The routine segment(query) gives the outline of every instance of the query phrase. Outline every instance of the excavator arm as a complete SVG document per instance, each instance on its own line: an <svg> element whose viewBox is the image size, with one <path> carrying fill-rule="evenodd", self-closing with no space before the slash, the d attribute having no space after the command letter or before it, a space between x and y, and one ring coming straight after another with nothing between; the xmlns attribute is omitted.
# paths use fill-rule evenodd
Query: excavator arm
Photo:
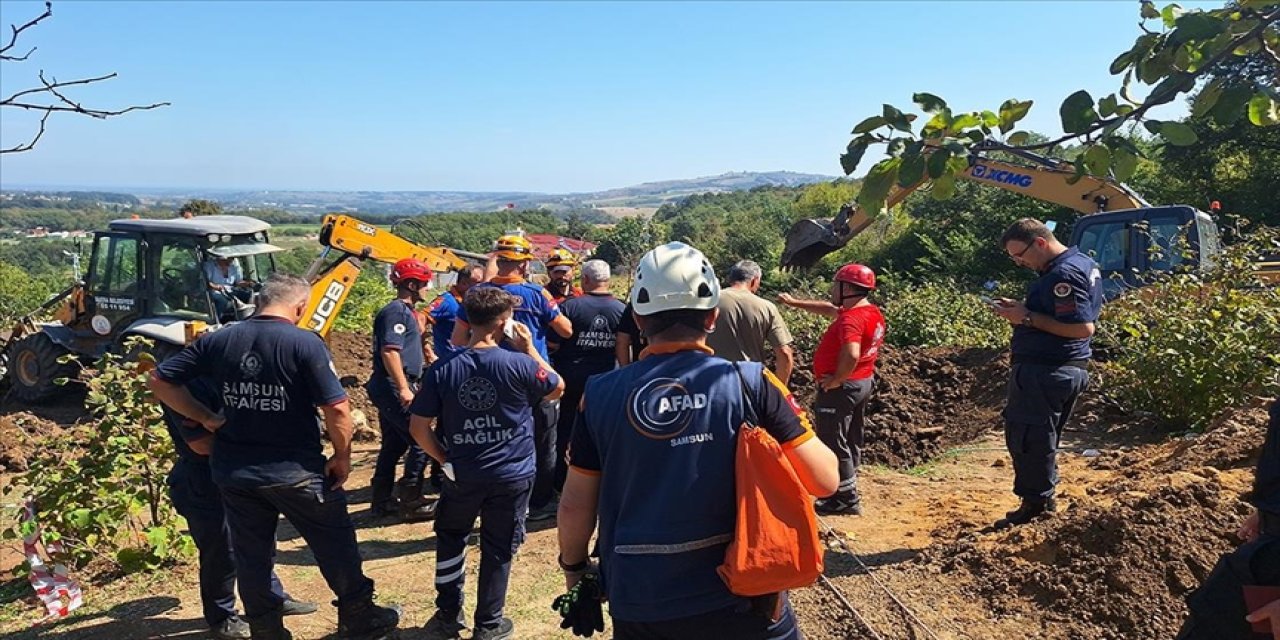
<svg viewBox="0 0 1280 640"><path fill-rule="evenodd" d="M417 244L394 233L345 215L328 215L323 218L319 240L324 248L321 254L311 265L306 276L312 287L311 301L299 325L325 337L333 325L339 311L347 299L365 261L393 263L406 258L415 258L425 263L436 273L462 269L469 263L462 258L484 261L488 256L441 247L431 247Z"/></svg>
<svg viewBox="0 0 1280 640"><path fill-rule="evenodd" d="M1073 167L1068 163L1004 146L998 143L988 142L974 147L969 167L957 177L977 183L995 187L1072 209L1084 215L1111 210L1146 208L1151 206L1126 186L1108 177L1085 175L1072 185ZM784 267L809 268L826 255L844 246L872 223L873 218L852 202L843 206L832 221L810 219L797 221L788 232L781 262ZM920 187L922 183L906 187L895 187L886 200L886 209L895 206ZM991 159L986 154L994 151L1006 152L1026 163Z"/></svg>

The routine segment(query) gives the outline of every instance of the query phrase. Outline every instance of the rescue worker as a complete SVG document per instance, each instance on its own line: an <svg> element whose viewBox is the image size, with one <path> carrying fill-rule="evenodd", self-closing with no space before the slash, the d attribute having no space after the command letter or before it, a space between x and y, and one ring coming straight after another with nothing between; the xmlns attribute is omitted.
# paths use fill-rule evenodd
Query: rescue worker
<svg viewBox="0 0 1280 640"><path fill-rule="evenodd" d="M348 398L340 383L321 337L296 326L308 307L310 285L301 278L276 273L267 281L259 295L258 315L204 336L158 366L149 385L158 400L214 433L211 473L223 496L241 595L252 638L259 640L289 639L282 621L282 596L271 588L278 520L282 513L307 542L330 589L337 595L339 638L382 639L399 625L399 610L374 604L374 582L365 576L343 487L350 470L352 423ZM203 376L222 394L223 410L218 414L192 396L186 385ZM315 413L319 406L334 453L326 460Z"/></svg>
<svg viewBox="0 0 1280 640"><path fill-rule="evenodd" d="M465 626L462 616L466 542L478 515L481 520L479 581L472 639L493 640L513 637L514 625L503 613L512 558L524 538L525 515L535 476L533 414L539 400L554 400L562 394L565 385L533 343L531 330L517 322L507 340L513 351L498 348L518 300L498 287L479 287L468 294L463 303L472 328L468 347L433 364L413 405L411 428L414 439L446 470L435 525L437 610L424 628L427 639L454 639Z"/></svg>
<svg viewBox="0 0 1280 640"><path fill-rule="evenodd" d="M555 486L559 491L563 486L568 468L565 456L574 423L578 414L577 408L587 381L592 376L612 370L615 366L616 335L625 305L614 297L609 289L611 274L609 265L601 260L589 260L582 265L583 295L572 298L561 306L561 313L570 319L574 335L560 341L559 347L552 353L552 361L565 382L565 393L560 403L561 407L557 430L557 445Z"/></svg>
<svg viewBox="0 0 1280 640"><path fill-rule="evenodd" d="M213 481L209 465L212 434L201 425L183 417L162 405L166 427L173 442L177 459L168 476L169 493L176 511L186 519L189 532L198 550L198 570L203 616L214 637L220 640L245 639L250 638L249 628L236 611L236 576L229 531L220 493ZM286 616L314 613L317 609L315 603L296 601L286 593L274 571L271 576L271 592L283 600L282 614ZM217 392L206 380L197 379L188 386L194 398L214 410L222 408Z"/></svg>
<svg viewBox="0 0 1280 640"><path fill-rule="evenodd" d="M1027 217L1012 224L1001 237L1001 246L1015 263L1040 273L1030 286L1024 303L1005 298L993 301L992 310L1013 325L1011 367L1004 416L1006 444L1011 456L1014 473L1014 492L1020 499L1020 506L995 523L997 529L1027 523L1040 514L1056 511L1054 496L1058 478L1056 455L1061 435L1081 392L1089 385L1088 362L1092 355L1091 340L1102 305L1101 274L1097 264L1087 256L1060 243L1042 222Z"/></svg>
<svg viewBox="0 0 1280 640"><path fill-rule="evenodd" d="M726 287L721 290L718 319L714 332L708 336L707 343L721 357L734 362L747 361L764 362L766 354L766 343L770 346L775 357L775 374L785 385L789 382L794 363L794 357L791 347L792 337L784 320L773 303L756 295L762 283L762 270L759 264L749 260L742 260L731 267L725 281Z"/></svg>
<svg viewBox="0 0 1280 640"><path fill-rule="evenodd" d="M577 264L577 259L573 253L563 248L554 249L545 263L549 273L549 281L546 287L553 299L559 304L563 304L566 300L583 295L583 289L573 284L573 271Z"/></svg>
<svg viewBox="0 0 1280 640"><path fill-rule="evenodd" d="M1253 490L1249 499L1255 509L1239 528L1238 535L1245 543L1235 551L1223 556L1202 584L1188 599L1189 616L1178 635L1176 640L1247 640L1261 636L1250 631L1251 623L1264 623L1272 638L1280 638L1280 597L1261 600L1265 603L1250 610L1243 599L1246 587L1280 587L1280 398L1271 405L1268 430L1256 471Z"/></svg>
<svg viewBox="0 0 1280 640"><path fill-rule="evenodd" d="M835 456L813 433L787 388L760 363L731 363L713 355L705 342L716 321L719 286L711 266L700 251L676 241L653 249L640 259L631 296L638 322L651 343L636 363L589 379L570 447L570 469L561 500L558 524L561 566L570 589L589 571L588 546L599 522L600 575L617 639L800 638L786 594L748 598L733 595L717 572L735 530L735 460L737 431L746 417L747 388L757 422L778 441L805 486L813 495L829 495L839 484Z"/></svg>
<svg viewBox="0 0 1280 640"><path fill-rule="evenodd" d="M478 266L470 266L458 272L454 285L434 299L428 308L428 318L432 328L432 344L436 357L443 357L457 349L451 342L458 313L467 290L476 283L483 281L484 267Z"/></svg>
<svg viewBox="0 0 1280 640"><path fill-rule="evenodd" d="M433 275L430 267L415 258L407 258L394 263L389 279L396 288L396 298L382 308L374 318L372 337L372 374L365 387L379 414L380 446L371 483L371 513L375 518L398 514L402 520L411 522L431 519L435 506L424 501L423 486L427 455L409 436L409 406L417 392L425 365L422 334L415 308L423 299ZM404 461L404 472L400 482L398 499L394 492L396 469L402 457Z"/></svg>
<svg viewBox="0 0 1280 640"><path fill-rule="evenodd" d="M473 286L472 291L488 287L500 288L520 299L513 313L513 320L523 324L530 330L535 348L544 361L549 360L546 337L551 330L564 339L572 335L572 326L568 318L560 313L558 305L542 286L527 281L530 263L533 258L532 246L524 236L510 233L499 238L494 245L493 262L496 273L489 281ZM556 511L555 498L556 434L559 412L559 400L545 400L534 410L534 434L537 472L532 494L529 501L530 521L537 521L554 518ZM457 346L469 345L469 326L465 303L460 310L456 322L452 343ZM514 349L504 343L504 348Z"/></svg>
<svg viewBox="0 0 1280 640"><path fill-rule="evenodd" d="M619 367L625 366L639 359L639 355L648 344L647 340L643 335L635 319L632 305L628 302L625 306L616 334L615 357Z"/></svg>
<svg viewBox="0 0 1280 640"><path fill-rule="evenodd" d="M814 508L821 514L861 515L862 507L857 478L864 438L866 404L871 395L876 364L886 331L885 321L880 309L867 298L876 287L875 273L864 265L850 263L837 270L832 282L829 301L800 300L783 293L778 299L789 306L833 318L820 340L813 359L813 372L817 392L814 404L818 436L838 455L841 484L834 495L817 503Z"/></svg>

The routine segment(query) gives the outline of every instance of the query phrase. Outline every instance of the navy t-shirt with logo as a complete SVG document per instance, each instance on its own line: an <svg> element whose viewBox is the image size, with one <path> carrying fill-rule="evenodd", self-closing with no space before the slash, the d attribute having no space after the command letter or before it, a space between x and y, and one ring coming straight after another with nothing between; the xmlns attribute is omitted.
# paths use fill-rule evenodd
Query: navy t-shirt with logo
<svg viewBox="0 0 1280 640"><path fill-rule="evenodd" d="M460 350L434 363L424 377L423 386L410 407L411 414L437 419L436 433L447 452L447 458L458 481L474 482L519 480L533 476L535 472L532 408L558 386L558 376L527 355L496 348Z"/></svg>
<svg viewBox="0 0 1280 640"><path fill-rule="evenodd" d="M1030 285L1025 303L1028 310L1050 316L1063 323L1084 323L1097 322L1103 304L1100 269L1093 260L1072 247L1051 260L1039 278ZM1087 359L1091 357L1091 338L1065 338L1032 327L1014 326L1011 349L1015 361L1022 359L1043 364L1058 364L1073 360Z"/></svg>
<svg viewBox="0 0 1280 640"><path fill-rule="evenodd" d="M188 444L210 438L214 435L206 429L201 424L182 416L167 406L162 406L164 418L168 432L174 444L175 450L180 462L194 464L208 469L208 456L197 453ZM192 396L211 410L216 412L221 410L221 399L208 379L194 379L186 385Z"/></svg>
<svg viewBox="0 0 1280 640"><path fill-rule="evenodd" d="M403 370L406 376L413 381L421 377L424 365L424 356L422 346L422 334L412 307L400 300L393 300L381 309L374 319L373 338L373 371L367 387L371 393L392 393L396 387L389 376L381 356L384 348L399 351Z"/></svg>
<svg viewBox="0 0 1280 640"><path fill-rule="evenodd" d="M561 305L560 312L571 320L573 334L568 338L557 340L558 336L551 336L551 340L560 344L553 356L557 370L566 367L608 370L614 366L616 359L615 349L617 331L626 305L609 294L588 293L582 296L573 298Z"/></svg>
<svg viewBox="0 0 1280 640"><path fill-rule="evenodd" d="M335 405L348 399L333 367L328 350L319 335L297 327L283 318L259 316L203 336L158 366L155 377L174 384L186 384L205 376L220 395L226 422L216 433L211 463L214 480L224 486L254 487L293 484L323 473L325 463L317 407Z"/></svg>

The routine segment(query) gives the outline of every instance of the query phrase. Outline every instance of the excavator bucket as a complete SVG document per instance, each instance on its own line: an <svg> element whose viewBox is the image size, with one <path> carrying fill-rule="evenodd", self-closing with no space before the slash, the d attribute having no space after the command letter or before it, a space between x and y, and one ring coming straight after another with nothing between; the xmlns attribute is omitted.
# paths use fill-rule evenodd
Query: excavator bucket
<svg viewBox="0 0 1280 640"><path fill-rule="evenodd" d="M828 254L840 248L842 244L839 237L834 230L832 220L806 219L795 222L787 234L781 261L782 267L790 269L809 269Z"/></svg>

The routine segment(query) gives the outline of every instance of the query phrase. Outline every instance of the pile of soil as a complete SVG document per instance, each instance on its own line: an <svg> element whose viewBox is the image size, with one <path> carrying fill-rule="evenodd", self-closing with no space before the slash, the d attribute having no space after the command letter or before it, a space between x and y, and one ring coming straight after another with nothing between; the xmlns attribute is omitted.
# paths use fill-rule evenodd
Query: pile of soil
<svg viewBox="0 0 1280 640"><path fill-rule="evenodd" d="M1249 488L1251 474L1244 469L1255 456L1264 436L1266 413L1254 407L1226 414L1203 436L1121 456L1117 462L1102 463L1121 471L1122 480L1096 487L1058 516L991 536L969 535L953 543L930 548L919 562L944 574L963 572L976 597L984 599L996 616L1042 615L1047 627L1073 638L1171 638L1186 616L1185 598L1208 574L1220 556L1240 544L1233 533L1251 508L1240 499Z"/></svg>
<svg viewBox="0 0 1280 640"><path fill-rule="evenodd" d="M379 434L376 427L377 411L370 400L364 386L372 374L371 354L372 350L372 337L366 334L339 332L334 331L329 334L327 341L342 386L347 390L352 406L355 419L354 439L359 442L366 442L378 440Z"/></svg>
<svg viewBox="0 0 1280 640"><path fill-rule="evenodd" d="M0 472L22 472L28 470L28 457L33 448L43 441L60 433L64 429L58 423L24 411L0 415Z"/></svg>

